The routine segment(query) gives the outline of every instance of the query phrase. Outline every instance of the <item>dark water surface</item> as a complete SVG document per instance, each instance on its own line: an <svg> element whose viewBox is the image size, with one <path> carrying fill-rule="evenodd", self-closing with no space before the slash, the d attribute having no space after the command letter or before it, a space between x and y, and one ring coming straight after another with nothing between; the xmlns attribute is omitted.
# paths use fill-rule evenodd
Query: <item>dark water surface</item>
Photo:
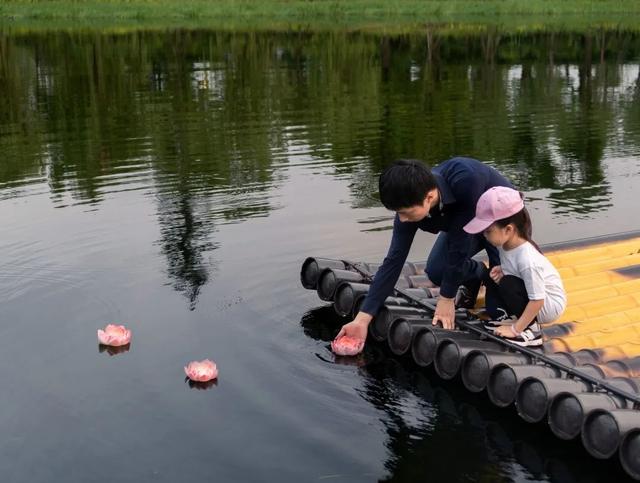
<svg viewBox="0 0 640 483"><path fill-rule="evenodd" d="M399 37L353 34L175 32L0 34L0 469L2 482L409 481L619 481L624 477L617 464L594 461L577 443L558 442L544 425L526 425L510 410L494 410L484 395L475 396L392 359L375 345L351 365L335 361L327 345L341 322L298 282L299 265L308 254L379 261L387 248L391 215L376 202L377 173L395 157L419 157L433 164L460 153L483 159L507 173L528 196L538 242L546 243L640 228L637 213L640 158L640 35L630 32L507 34L496 31L424 33ZM110 321L128 324L134 333L130 351L115 356L98 350L95 330ZM189 360L212 357L220 368L220 382L206 391L188 387L181 367ZM434 237L418 236L410 258L424 259Z"/></svg>

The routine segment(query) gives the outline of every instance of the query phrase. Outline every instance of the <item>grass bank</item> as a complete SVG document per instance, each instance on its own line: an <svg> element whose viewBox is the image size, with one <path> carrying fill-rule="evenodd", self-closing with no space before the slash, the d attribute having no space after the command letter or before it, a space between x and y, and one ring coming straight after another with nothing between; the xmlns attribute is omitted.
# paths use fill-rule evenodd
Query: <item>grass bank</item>
<svg viewBox="0 0 640 483"><path fill-rule="evenodd" d="M0 5L0 27L26 28L30 26L70 28L75 27L113 27L122 26L248 28L263 29L301 28L310 29L344 28L372 30L383 29L409 29L427 24L466 23L493 23L508 24L514 29L538 29L548 27L584 28L593 25L622 26L640 28L640 0L1 0Z"/></svg>

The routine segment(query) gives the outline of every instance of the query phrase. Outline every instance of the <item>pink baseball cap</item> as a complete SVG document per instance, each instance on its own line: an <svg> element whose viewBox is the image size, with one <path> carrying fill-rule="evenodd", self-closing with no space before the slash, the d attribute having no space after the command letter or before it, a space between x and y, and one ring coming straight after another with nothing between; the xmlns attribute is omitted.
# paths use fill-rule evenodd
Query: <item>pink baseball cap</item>
<svg viewBox="0 0 640 483"><path fill-rule="evenodd" d="M524 203L518 191L511 188L500 186L496 186L491 188L483 193L478 200L476 207L476 216L468 223L463 228L467 233L476 234L483 231L496 221L509 217L521 211L524 207Z"/></svg>

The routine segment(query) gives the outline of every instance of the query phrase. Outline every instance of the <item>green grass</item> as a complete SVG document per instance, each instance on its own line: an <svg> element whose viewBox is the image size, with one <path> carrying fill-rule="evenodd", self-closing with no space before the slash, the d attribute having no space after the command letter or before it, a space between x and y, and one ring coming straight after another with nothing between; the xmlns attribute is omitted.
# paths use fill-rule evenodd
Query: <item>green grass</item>
<svg viewBox="0 0 640 483"><path fill-rule="evenodd" d="M93 27L123 27L145 25L162 27L183 26L235 28L282 29L294 26L307 29L345 28L362 29L386 29L411 28L432 23L499 23L515 29L543 28L550 26L582 27L596 24L623 25L640 29L640 0L74 0L0 0L0 27Z"/></svg>

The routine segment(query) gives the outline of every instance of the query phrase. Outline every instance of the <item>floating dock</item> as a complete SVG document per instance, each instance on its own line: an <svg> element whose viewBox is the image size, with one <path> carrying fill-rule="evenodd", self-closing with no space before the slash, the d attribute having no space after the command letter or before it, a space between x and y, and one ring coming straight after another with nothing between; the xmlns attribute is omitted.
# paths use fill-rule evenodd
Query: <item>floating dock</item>
<svg viewBox="0 0 640 483"><path fill-rule="evenodd" d="M617 457L628 476L640 481L640 231L612 236L583 240L543 247L543 251L560 273L567 293L567 309L560 319L542 326L544 345L539 349L520 347L483 329L477 311L456 309L456 330L446 330L431 325L438 292L425 275L425 263L406 263L394 291L370 325L368 338L379 343L386 343L393 354L400 356L409 353L419 368L432 366L441 378L449 380L458 377L468 390L474 392L486 391L488 397L498 407L515 406L519 415L527 422L547 421L550 430L560 439L568 440L580 438L586 451L598 460ZM337 313L345 317L345 323L357 314L380 264L310 257L302 264L301 281L305 289L316 290L321 300L332 302Z"/></svg>

